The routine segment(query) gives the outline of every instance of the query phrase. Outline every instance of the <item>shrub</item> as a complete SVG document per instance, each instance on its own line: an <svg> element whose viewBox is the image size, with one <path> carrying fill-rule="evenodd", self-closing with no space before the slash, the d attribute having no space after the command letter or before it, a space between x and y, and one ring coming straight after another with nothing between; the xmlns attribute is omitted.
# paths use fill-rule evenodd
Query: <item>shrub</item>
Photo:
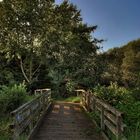
<svg viewBox="0 0 140 140"><path fill-rule="evenodd" d="M124 112L124 116L123 121L126 125L127 126L125 130L125 135L128 139L132 140L136 140L140 139L140 104L139 95L140 97L140 90L138 89L129 90L123 87L119 87L116 83L111 83L110 86L107 87L98 85L92 90L94 90L94 94L99 98L107 102L112 105L119 110L123 112Z"/></svg>
<svg viewBox="0 0 140 140"><path fill-rule="evenodd" d="M133 98L137 101L140 101L140 88L136 88L132 90L132 94Z"/></svg>
<svg viewBox="0 0 140 140"><path fill-rule="evenodd" d="M0 109L1 107L0 114L10 113L8 112L10 112L17 108L25 102L26 100L27 95L26 94L26 90L25 85L21 84L19 85L15 85L11 87L1 86L0 95Z"/></svg>
<svg viewBox="0 0 140 140"><path fill-rule="evenodd" d="M94 94L101 99L105 101L114 106L116 106L118 104L122 104L127 103L134 100L132 96L131 97L131 93L130 91L123 87L120 87L116 84L118 83L111 83L110 86L107 87L98 85L92 90L94 90Z"/></svg>
<svg viewBox="0 0 140 140"><path fill-rule="evenodd" d="M133 135L134 138L134 134L136 138L139 134L140 136L140 133L137 134L135 133L140 132L140 101L138 102L131 103L125 104L119 104L115 107L117 108L121 111L124 112L124 119L123 117L124 122L127 126L126 132L126 136L127 134L128 136Z"/></svg>
<svg viewBox="0 0 140 140"><path fill-rule="evenodd" d="M71 80L69 80L66 84L66 89L69 94L72 94L74 92L76 85L76 83Z"/></svg>

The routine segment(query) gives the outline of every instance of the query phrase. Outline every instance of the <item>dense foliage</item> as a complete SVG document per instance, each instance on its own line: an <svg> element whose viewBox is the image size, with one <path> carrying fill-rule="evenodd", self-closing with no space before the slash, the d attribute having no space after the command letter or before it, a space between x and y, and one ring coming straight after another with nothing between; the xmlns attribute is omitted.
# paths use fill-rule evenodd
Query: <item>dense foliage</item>
<svg viewBox="0 0 140 140"><path fill-rule="evenodd" d="M0 115L4 115L8 114L12 111L17 108L28 100L29 96L28 98L29 95L26 92L26 90L25 85L21 84L20 85L16 85L9 87L5 86L1 86L0 89Z"/></svg>
<svg viewBox="0 0 140 140"><path fill-rule="evenodd" d="M102 80L103 79L102 83L107 85L108 83L109 85L110 81L116 82L120 85L122 85L128 88L128 87L132 88L136 87L140 87L140 39L139 39L128 43L128 44L119 48L114 48L109 50L103 54L104 59L107 66L104 70L104 72L102 76Z"/></svg>
<svg viewBox="0 0 140 140"><path fill-rule="evenodd" d="M131 90L129 88L129 90L123 87L118 86L116 83L111 83L110 86L107 87L98 85L93 89L93 93L99 98L110 104L116 108L124 113L124 116L123 121L126 125L125 136L127 136L129 138L133 136L133 139L136 140L138 140L135 138L139 136L137 135L140 135L139 130L140 132L140 100L136 100L135 97L136 92L139 92L140 94L140 89L137 89L137 91Z"/></svg>
<svg viewBox="0 0 140 140"><path fill-rule="evenodd" d="M11 117L10 116L10 112L11 112L16 109L23 104L31 99L31 96L30 98L26 91L26 88L24 84L19 84L21 85L5 86L1 86L0 89L0 139L3 140L8 140L11 135L11 130L10 132L9 126L12 122L13 121Z"/></svg>
<svg viewBox="0 0 140 140"><path fill-rule="evenodd" d="M55 0L34 0L33 2L29 0L4 0L0 2L0 117L3 117L21 105L29 99L24 85L19 85L19 83L25 83L28 91L32 92L37 88L49 88L53 89L53 97L68 97L73 94L74 88L82 88L89 89L93 88L94 93L101 99L107 102L125 113L124 120L128 128L126 133L132 132L139 128L140 118L139 110L140 106L140 39L130 42L123 47L111 49L101 54L99 44L104 40L99 40L93 37L92 35L97 28L97 26L90 26L84 23L78 8L67 0L65 0L59 5L55 4ZM0 133L3 133L2 128L0 128Z"/></svg>
<svg viewBox="0 0 140 140"><path fill-rule="evenodd" d="M49 83L41 86L51 86L52 88L61 86L61 82L62 83L67 79L74 81L87 86L91 86L98 81L101 72L100 67L102 67L98 58L97 51L100 48L96 45L102 41L91 37L91 33L96 30L97 26L89 26L83 22L80 13L76 6L72 4L67 1L62 2L60 5L56 5L53 0L41 0L43 1L37 0L31 2L27 0L18 0L10 1L4 0L0 5L1 14L0 19L1 34L0 39L0 52L1 56L0 59L2 62L1 68L2 73L0 76L0 82L3 84L8 84L16 81L21 82L25 79L30 90L34 89L36 84L41 85L41 83ZM11 72L11 70L14 66L14 68Z"/></svg>

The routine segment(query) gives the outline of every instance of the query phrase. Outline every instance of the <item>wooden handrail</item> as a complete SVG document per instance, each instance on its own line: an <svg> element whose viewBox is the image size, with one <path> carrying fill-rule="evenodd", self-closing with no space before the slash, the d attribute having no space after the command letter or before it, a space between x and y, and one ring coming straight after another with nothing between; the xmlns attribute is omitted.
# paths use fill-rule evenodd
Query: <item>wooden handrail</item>
<svg viewBox="0 0 140 140"><path fill-rule="evenodd" d="M48 93L51 92L51 89L45 88L47 89L36 89L34 93L36 94L34 95L40 95L40 94L48 92Z"/></svg>
<svg viewBox="0 0 140 140"><path fill-rule="evenodd" d="M116 140L121 140L123 135L124 127L125 126L123 122L122 115L123 117L123 112L121 112L110 105L102 100L96 97L93 93L85 91L86 90L78 89L80 90L76 90L76 92L80 92L76 94L81 96L81 101L82 105L87 111L91 111L95 113L99 113L100 117L100 127L102 131L106 133L106 131L105 127L106 127L116 136Z"/></svg>
<svg viewBox="0 0 140 140"><path fill-rule="evenodd" d="M28 139L29 139L35 129L38 125L44 115L51 104L51 90L49 89L45 90L43 89L41 90L47 91L43 93L45 94L41 94L34 99L29 102L28 102L21 106L17 109L12 112L11 113L11 114L13 118L13 125L12 123L11 127L13 130L13 139L15 140L19 140L21 135L25 132L26 132Z"/></svg>

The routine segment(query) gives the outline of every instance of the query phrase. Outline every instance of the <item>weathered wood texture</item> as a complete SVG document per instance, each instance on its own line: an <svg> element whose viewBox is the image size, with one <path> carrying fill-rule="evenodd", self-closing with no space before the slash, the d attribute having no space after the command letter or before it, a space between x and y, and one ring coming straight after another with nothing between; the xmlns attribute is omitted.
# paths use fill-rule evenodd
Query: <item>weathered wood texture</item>
<svg viewBox="0 0 140 140"><path fill-rule="evenodd" d="M122 121L122 117L123 113L119 111L110 105L101 100L96 97L93 93L81 90L76 90L76 92L79 92L78 95L80 94L81 98L81 102L83 106L84 106L87 111L91 111L95 113L98 113L100 116L100 127L102 130L102 131L106 133L106 128L105 130L106 126L116 137L116 140L121 140L123 135L124 127L124 125Z"/></svg>
<svg viewBox="0 0 140 140"><path fill-rule="evenodd" d="M21 135L24 133L26 133L27 137L29 138L38 125L38 124L47 110L51 104L51 90L47 90L41 89L37 91L45 94L35 94L37 95L36 98L29 102L28 102L12 112L11 113L11 114L13 118L13 122L12 126L13 130L13 139L15 140L19 140Z"/></svg>
<svg viewBox="0 0 140 140"><path fill-rule="evenodd" d="M36 97L38 95L41 95L45 93L45 94L51 91L49 90L51 89L45 88L47 89L36 89L34 93L35 93Z"/></svg>
<svg viewBox="0 0 140 140"><path fill-rule="evenodd" d="M74 103L56 102L53 106L53 110L47 115L46 116L43 121L42 124L38 130L38 131L34 136L32 139L33 140L104 140L103 138L97 130L96 126L92 123L91 122L83 112L82 107L81 108L80 104Z"/></svg>

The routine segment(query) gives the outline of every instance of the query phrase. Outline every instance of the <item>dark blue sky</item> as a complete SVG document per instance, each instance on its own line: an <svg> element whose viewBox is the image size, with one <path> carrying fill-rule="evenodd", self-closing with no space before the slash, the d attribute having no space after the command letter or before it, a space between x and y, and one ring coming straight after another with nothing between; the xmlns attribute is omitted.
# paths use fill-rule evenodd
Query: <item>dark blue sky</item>
<svg viewBox="0 0 140 140"><path fill-rule="evenodd" d="M97 30L94 34L94 36L100 39L103 39L108 40L102 44L104 50L106 50L113 47L118 47L123 45L132 40L140 38L140 0L69 0L73 3L77 5L78 9L81 9L82 19L83 17L84 22L88 24L89 25L98 25L98 29ZM56 3L60 3L64 0L56 0Z"/></svg>

